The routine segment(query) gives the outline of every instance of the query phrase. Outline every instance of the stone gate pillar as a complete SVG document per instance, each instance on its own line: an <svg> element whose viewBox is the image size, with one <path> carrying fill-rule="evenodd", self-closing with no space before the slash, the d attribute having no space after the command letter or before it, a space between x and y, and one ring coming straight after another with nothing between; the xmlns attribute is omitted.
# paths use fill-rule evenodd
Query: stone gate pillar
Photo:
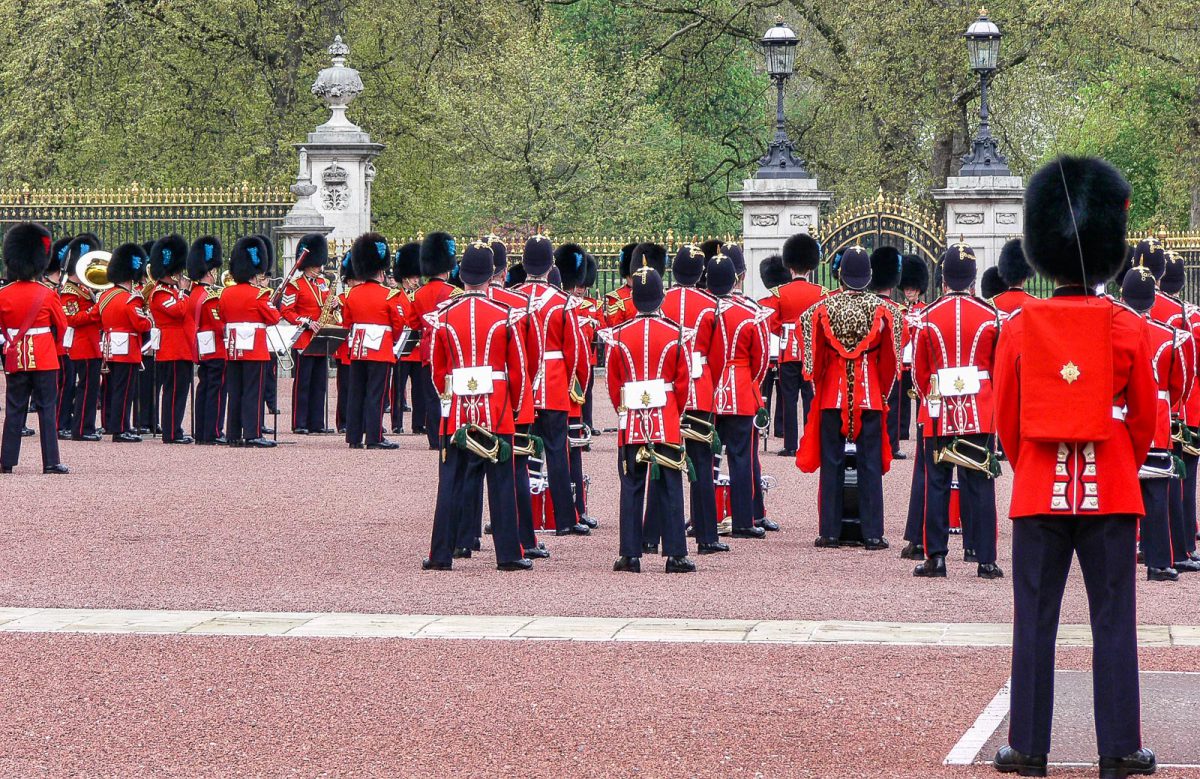
<svg viewBox="0 0 1200 779"><path fill-rule="evenodd" d="M832 199L832 192L819 190L817 179L809 177L788 178L780 177L766 178L760 177L744 180L742 190L728 193L730 199L743 205L743 249L747 266L745 289L747 294L756 300L768 294L759 277L759 264L769 255L780 252L786 239L797 232L818 233L820 206Z"/></svg>
<svg viewBox="0 0 1200 779"><path fill-rule="evenodd" d="M303 236L312 233L318 233L328 236L333 229L312 202L312 197L318 188L312 183L311 170L306 149L301 146L299 166L296 182L289 188L298 200L285 218L283 224L274 229L274 237L280 244L280 273L286 276L290 273L295 258L297 245Z"/></svg>
<svg viewBox="0 0 1200 779"><path fill-rule="evenodd" d="M979 274L997 263L1001 247L1009 239L1023 234L1024 224L1023 196L1024 192L1023 180L1020 176L1002 175L998 176L967 176L949 177L946 188L931 191L932 196L945 205L945 226L947 243L951 244L962 241L973 247L977 254Z"/></svg>

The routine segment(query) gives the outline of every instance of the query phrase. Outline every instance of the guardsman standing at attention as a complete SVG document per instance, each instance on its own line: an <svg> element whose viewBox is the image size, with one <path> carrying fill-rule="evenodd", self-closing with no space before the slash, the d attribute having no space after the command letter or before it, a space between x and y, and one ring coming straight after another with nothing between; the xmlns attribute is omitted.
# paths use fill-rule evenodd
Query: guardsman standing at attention
<svg viewBox="0 0 1200 779"><path fill-rule="evenodd" d="M441 388L433 387L431 366L432 328L427 316L435 311L454 294L456 289L448 280L457 263L456 242L447 232L432 232L423 239L419 256L420 273L428 279L415 294L409 312L408 326L421 332L420 346L422 358L421 376L417 380L421 385L421 393L425 401L424 413L419 409L414 410L414 427L424 427L430 450L439 450L439 431L441 427ZM423 418L422 425L416 423Z"/></svg>
<svg viewBox="0 0 1200 779"><path fill-rule="evenodd" d="M270 304L271 290L257 285L270 270L268 249L261 239L251 236L240 239L235 245L230 257L230 272L235 284L222 290L219 302L219 316L224 325L227 352L226 383L228 390L228 407L227 434L230 446L268 448L276 446L276 442L263 437L263 417L265 380L270 367L270 352L267 345L266 328L279 323L281 314Z"/></svg>
<svg viewBox="0 0 1200 779"><path fill-rule="evenodd" d="M60 296L68 325L68 335L64 337L75 380L74 390L70 395L73 399L73 408L66 416L70 424L69 433L72 440L83 441L99 441L101 437L96 428L97 407L100 396L101 366L99 312L96 306L96 297L92 290L82 284L75 274L76 265L80 257L102 248L100 240L91 234L84 234L72 240L68 247L64 273L69 276ZM60 430L64 421L60 415Z"/></svg>
<svg viewBox="0 0 1200 779"><path fill-rule="evenodd" d="M856 246L843 252L838 276L844 289L823 299L800 318L805 367L814 380L816 409L805 432L797 458L797 467L809 473L820 470L818 505L820 528L815 547L840 547L843 505L845 446L848 441L855 442L861 524L865 550L885 550L889 544L884 536L882 476L890 468L891 452L883 422L887 396L899 373L899 335L890 309L876 296L864 291L871 281L871 261L864 248Z"/></svg>
<svg viewBox="0 0 1200 779"><path fill-rule="evenodd" d="M196 240L189 249L187 260L187 275L193 283L189 296L189 316L194 324L196 343L197 382L194 403L194 436L198 445L226 444L223 433L225 408L225 365L226 357L224 331L219 312L219 304L222 288L218 283L218 273L223 263L221 242L214 236L205 236Z"/></svg>
<svg viewBox="0 0 1200 779"><path fill-rule="evenodd" d="M779 363L780 399L783 410L784 449L778 454L795 456L799 443L799 432L796 401L800 400L803 416L807 420L813 396L812 383L804 378L800 340L796 325L800 316L826 294L824 288L810 281L810 274L818 267L820 260L820 248L816 240L806 233L799 233L790 237L784 244L782 252L783 261L793 280L779 288L778 316L781 332L781 354Z"/></svg>
<svg viewBox="0 0 1200 779"><path fill-rule="evenodd" d="M876 294L892 314L895 327L900 339L900 362L898 367L902 374L903 362L903 352L909 337L906 321L906 309L893 301L891 296L893 291L899 283L902 273L902 255L894 247L882 246L871 253L872 273L872 281L868 289ZM900 449L900 425L899 413L901 401L900 395L902 381L898 378L886 399L887 413L885 419L893 460L902 460L908 458Z"/></svg>
<svg viewBox="0 0 1200 779"><path fill-rule="evenodd" d="M350 366L349 343L346 339L339 346L335 353L335 375L337 400L335 407L335 426L339 434L344 435L346 431L346 406L348 394ZM343 286L343 291L338 294L340 308L344 309L346 298L350 290L359 284L354 275L350 251L346 251L339 263L339 273ZM423 410L418 410L418 415L423 414Z"/></svg>
<svg viewBox="0 0 1200 779"><path fill-rule="evenodd" d="M662 316L663 289L661 276L648 264L631 271L631 297L639 313L635 318L605 332L610 347L608 388L611 401L618 414L620 493L620 553L613 570L640 573L644 525L652 525L661 535L667 573L695 572L695 564L687 557L682 488L682 480L690 465L681 439L680 420L690 389L689 355L683 328Z"/></svg>
<svg viewBox="0 0 1200 779"><path fill-rule="evenodd" d="M25 423L32 398L38 416L43 474L67 474L70 470L59 461L57 421L57 381L59 366L57 347L67 326L56 290L40 282L51 258L51 235L41 224L21 223L9 229L3 238L3 258L10 283L0 288L0 340L4 345L4 371L6 375L6 412L0 449L0 473L11 473L18 461Z"/></svg>
<svg viewBox="0 0 1200 779"><path fill-rule="evenodd" d="M963 504L971 507L971 537L963 545L977 553L977 576L990 580L1004 575L996 564L996 533L995 480L1001 471L994 449L994 403L991 376L999 327L997 311L971 294L977 276L977 261L970 246L960 243L948 248L941 261L944 294L924 311L914 347L914 382L918 395L929 409L930 420L924 430L925 515L922 543L927 558L913 571L917 577L945 577L949 537L950 486L957 466Z"/></svg>
<svg viewBox="0 0 1200 779"><path fill-rule="evenodd" d="M1154 773L1154 753L1142 747L1135 600L1137 523L1144 510L1137 476L1154 439L1158 398L1144 325L1136 313L1094 292L1094 287L1111 279L1124 263L1126 227L1131 187L1117 170L1100 159L1061 157L1032 175L1025 196L1025 253L1031 265L1057 285L1052 299L1027 301L1002 327L994 379L999 438L1015 472L1012 492L1014 617L1009 742L993 759L998 771L1045 777L1053 714L1055 653L1061 600L1074 556L1078 557L1091 614L1094 711L1101 778Z"/></svg>
<svg viewBox="0 0 1200 779"><path fill-rule="evenodd" d="M293 364L295 368L292 403L292 428L294 433L303 435L313 432L329 432L323 430L328 379L328 359L324 356L303 356L304 352L321 326L320 321L328 297L332 294L327 281L321 272L328 260L328 244L325 236L319 233L304 235L297 245L295 270L301 274L288 284L282 295L280 312L284 320L301 329L292 347Z"/></svg>
<svg viewBox="0 0 1200 779"><path fill-rule="evenodd" d="M101 325L101 352L108 371L106 395L108 400L107 423L115 442L130 443L143 441L141 437L133 433L131 416L134 395L138 390L137 377L143 369L142 345L152 328L143 297L132 290L134 282L144 274L149 258L144 249L136 244L128 243L118 247L112 254L107 267L107 278L114 286L101 293L97 303Z"/></svg>
<svg viewBox="0 0 1200 779"><path fill-rule="evenodd" d="M711 351L716 324L717 300L695 286L704 274L705 260L703 253L697 246L685 245L678 250L672 265L673 287L665 293L661 314L691 336L686 342L689 371L689 390L681 420L681 432L687 454L695 469L695 479L691 482L689 507L692 530L697 542L699 555L729 551L729 546L719 541L714 476L714 457L722 444L714 418L714 385L708 358Z"/></svg>
<svg viewBox="0 0 1200 779"><path fill-rule="evenodd" d="M901 348L901 374L899 391L892 393L897 402L896 411L900 440L909 440L912 423L912 411L914 392L912 373L912 346L920 316L927 304L920 298L928 291L930 279L928 264L920 256L904 255L898 288L904 296L904 338ZM888 430L895 430L895 425Z"/></svg>
<svg viewBox="0 0 1200 779"><path fill-rule="evenodd" d="M586 379L587 363L586 347L582 342L573 300L567 295L549 284L547 279L554 265L553 245L545 235L535 235L526 241L521 259L529 280L517 290L530 298L530 328L533 336L530 340L533 389L536 412L533 433L542 438L557 535L588 535L591 529L578 521L571 490L568 443L568 415L571 406L570 391L574 379L581 386Z"/></svg>
<svg viewBox="0 0 1200 779"><path fill-rule="evenodd" d="M406 324L401 307L402 290L384 285L384 277L390 266L391 253L385 239L379 233L366 233L355 240L350 254L355 276L360 282L347 296L343 311L342 323L349 331L349 345L351 362L346 409L346 439L351 449L396 449L399 445L383 438L383 414L388 379L396 359L395 345Z"/></svg>
<svg viewBox="0 0 1200 779"><path fill-rule="evenodd" d="M157 383L161 393L159 404L163 444L191 444L196 439L184 434L182 426L193 378L193 363L195 359L195 322L188 304L188 294L179 286L186 267L188 244L181 236L173 234L162 238L153 245L150 255L151 275L155 283L149 302L152 319L161 332L160 345L156 357Z"/></svg>
<svg viewBox="0 0 1200 779"><path fill-rule="evenodd" d="M569 461L575 510L579 522L591 528L596 528L599 523L588 515L586 504L586 485L582 455L586 441L590 441L590 429L584 425L583 412L587 398L586 389L591 380L592 362L591 346L598 328L588 301L577 293L587 271L587 253L578 244L566 243L555 249L555 269L559 274L559 288L568 295L573 305L579 332L578 340L579 348L578 358L582 363L585 378L574 378L569 396L570 408L568 415Z"/></svg>
<svg viewBox="0 0 1200 779"><path fill-rule="evenodd" d="M1003 315L1002 319L1012 314L1026 302L1035 298L1024 290L1025 283L1035 275L1025 256L1021 238L1014 238L1005 243L1001 250L996 270L1006 289L991 298L991 302Z"/></svg>
<svg viewBox="0 0 1200 779"><path fill-rule="evenodd" d="M430 555L422 564L425 570L451 570L453 546L466 525L476 525L475 507L482 504L486 477L492 535L499 571L530 570L533 561L525 558L518 538L513 457L514 409L522 400L526 378L518 331L512 327L525 313L490 299L486 294L494 272L493 251L487 243L476 241L465 250L459 273L465 292L437 311L432 350L434 385L444 389L438 400L449 406L441 421L441 464Z"/></svg>
<svg viewBox="0 0 1200 779"><path fill-rule="evenodd" d="M392 382L391 406L392 432L398 434L404 433L404 411L411 412L412 430L414 434L425 434L424 421L425 398L422 393L425 389L420 379L421 355L420 341L421 331L408 325L404 331ZM393 278L402 290L405 298L402 308L406 313L406 325L417 292L420 287L420 243L410 242L401 246L393 255ZM406 387L410 388L409 393L411 404L406 398Z"/></svg>
<svg viewBox="0 0 1200 779"><path fill-rule="evenodd" d="M764 538L766 530L754 525L755 493L759 489L754 472L755 419L766 416L761 394L761 382L767 370L769 358L765 323L771 314L733 291L738 276L733 260L718 251L706 264L708 291L717 298L716 320L708 362L714 384L714 409L718 433L725 448L730 484L730 502L733 538Z"/></svg>
<svg viewBox="0 0 1200 779"><path fill-rule="evenodd" d="M618 270L622 282L621 286L606 294L604 299L605 309L605 320L608 327L613 327L636 316L637 311L632 302L631 296L630 275L632 268L633 252L637 246L637 242L627 244L621 248L618 257Z"/></svg>
<svg viewBox="0 0 1200 779"><path fill-rule="evenodd" d="M73 414L76 378L75 368L70 356L70 348L74 334L71 324L71 315L67 310L78 306L71 306L70 280L64 277L74 269L69 260L69 247L72 237L66 236L53 242L46 274L43 280L49 280L51 269L60 269L58 277L59 281L52 284L56 291L68 323L67 331L62 334L58 349L60 367L57 382L57 400L56 413L59 438L65 440L70 438L73 425Z"/></svg>

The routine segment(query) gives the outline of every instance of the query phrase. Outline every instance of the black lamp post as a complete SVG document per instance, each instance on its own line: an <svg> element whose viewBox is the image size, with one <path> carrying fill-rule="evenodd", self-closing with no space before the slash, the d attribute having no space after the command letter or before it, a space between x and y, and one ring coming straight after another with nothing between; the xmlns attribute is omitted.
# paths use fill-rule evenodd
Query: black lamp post
<svg viewBox="0 0 1200 779"><path fill-rule="evenodd" d="M788 27L780 16L773 27L768 30L760 42L764 49L767 71L775 83L777 91L776 126L773 139L766 153L760 160L756 178L763 179L792 178L809 178L804 162L794 154L795 149L786 132L784 116L784 86L787 79L794 73L795 53L799 41L792 29Z"/></svg>
<svg viewBox="0 0 1200 779"><path fill-rule="evenodd" d="M964 35L966 40L970 66L980 76L981 85L980 128L972 143L972 150L962 158L960 176L1007 176L1011 174L1006 161L990 131L988 99L988 87L992 76L997 68L1002 35L997 25L988 18L986 9L981 9L979 18L972 23Z"/></svg>

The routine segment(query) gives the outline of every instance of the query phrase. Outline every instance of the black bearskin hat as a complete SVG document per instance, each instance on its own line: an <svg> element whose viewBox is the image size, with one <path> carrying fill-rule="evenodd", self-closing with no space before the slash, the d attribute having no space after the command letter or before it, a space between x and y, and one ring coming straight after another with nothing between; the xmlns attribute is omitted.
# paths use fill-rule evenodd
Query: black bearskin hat
<svg viewBox="0 0 1200 779"><path fill-rule="evenodd" d="M982 298L989 300L995 297L1008 289L1008 285L1004 282L997 266L993 266L986 269L982 275L980 281L980 294Z"/></svg>
<svg viewBox="0 0 1200 779"><path fill-rule="evenodd" d="M8 279L20 281L30 281L40 278L45 272L49 262L52 243L50 232L41 224L30 222L23 222L13 226L5 233L3 241L3 258Z"/></svg>
<svg viewBox="0 0 1200 779"><path fill-rule="evenodd" d="M186 240L178 234L171 234L156 241L152 247L150 254L150 276L157 281L165 277L174 275L183 271L186 267L188 247Z"/></svg>
<svg viewBox="0 0 1200 779"><path fill-rule="evenodd" d="M807 233L798 233L785 240L782 251L782 258L786 267L795 273L806 273L818 268L821 252L819 243Z"/></svg>
<svg viewBox="0 0 1200 779"><path fill-rule="evenodd" d="M205 236L196 240L189 249L187 259L187 276L193 281L199 281L210 272L219 268L222 263L222 248L219 239L214 236Z"/></svg>
<svg viewBox="0 0 1200 779"><path fill-rule="evenodd" d="M717 239L710 239L700 243L700 248L707 260L711 259L715 256L720 253L723 246L723 242Z"/></svg>
<svg viewBox="0 0 1200 779"><path fill-rule="evenodd" d="M870 256L871 272L871 281L868 290L876 292L885 292L897 288L902 275L902 258L900 253L896 248L889 246L882 246L874 250Z"/></svg>
<svg viewBox="0 0 1200 779"><path fill-rule="evenodd" d="M555 263L560 272L563 288L569 290L580 286L586 271L586 253L580 245L573 243L564 243L557 248L554 253Z"/></svg>
<svg viewBox="0 0 1200 779"><path fill-rule="evenodd" d="M1125 178L1111 164L1096 158L1061 157L1042 168L1031 177L1025 196L1025 229L1023 247L1030 266L1045 277L1061 282L1092 285L1109 281L1120 268L1126 256L1126 232L1131 188Z"/></svg>
<svg viewBox="0 0 1200 779"><path fill-rule="evenodd" d="M589 289L595 285L598 273L598 266L595 257L589 253L585 255L585 269L584 274L579 286L585 289Z"/></svg>
<svg viewBox="0 0 1200 779"><path fill-rule="evenodd" d="M339 263L339 272L341 279L345 282L353 281L357 280L354 272L352 260L352 252L347 249Z"/></svg>
<svg viewBox="0 0 1200 779"><path fill-rule="evenodd" d="M268 249L260 236L247 236L238 240L233 248L230 259L230 274L237 283L247 283L260 274L265 274L270 270Z"/></svg>
<svg viewBox="0 0 1200 779"><path fill-rule="evenodd" d="M769 290L791 282L791 273L785 265L781 255L774 254L765 258L760 264L760 279Z"/></svg>
<svg viewBox="0 0 1200 779"><path fill-rule="evenodd" d="M61 268L69 273L72 272L79 259L89 252L103 249L103 244L99 237L91 233L84 233L74 237L69 243L66 257L62 258L55 254L55 258Z"/></svg>
<svg viewBox="0 0 1200 779"><path fill-rule="evenodd" d="M721 251L733 262L736 273L740 277L744 276L746 272L746 265L744 256L740 247L735 244L723 244Z"/></svg>
<svg viewBox="0 0 1200 779"><path fill-rule="evenodd" d="M386 240L380 233L368 232L358 237L352 245L351 252L352 262L355 276L360 280L369 280L390 267L391 261L391 253Z"/></svg>
<svg viewBox="0 0 1200 779"><path fill-rule="evenodd" d="M618 256L618 268L620 277L624 279L629 277L631 270L632 256L637 244L635 243L629 243L622 247Z"/></svg>
<svg viewBox="0 0 1200 779"><path fill-rule="evenodd" d="M459 275L463 283L474 286L488 283L494 274L494 261L493 252L488 242L480 240L470 243L466 248L459 266Z"/></svg>
<svg viewBox="0 0 1200 779"><path fill-rule="evenodd" d="M417 277L421 275L420 257L421 245L416 242L408 242L400 247L393 255L393 277L398 281L406 278Z"/></svg>
<svg viewBox="0 0 1200 779"><path fill-rule="evenodd" d="M930 278L929 266L920 256L912 255L905 255L902 259L901 273L898 288L902 290L917 290L923 293L928 291Z"/></svg>
<svg viewBox="0 0 1200 779"><path fill-rule="evenodd" d="M253 236L259 239L263 244L266 250L266 258L267 256L266 266L263 272L270 276L277 268L276 262L275 243L269 236L262 234L257 234Z"/></svg>
<svg viewBox="0 0 1200 779"><path fill-rule="evenodd" d="M1021 238L1014 238L1004 244L1000 252L997 265L999 276L1008 287L1018 287L1034 275L1033 270L1026 259Z"/></svg>
<svg viewBox="0 0 1200 779"><path fill-rule="evenodd" d="M650 267L657 271L661 281L666 269L666 250L664 246L649 242L638 243L633 251L631 265L631 273L635 272L641 267Z"/></svg>
<svg viewBox="0 0 1200 779"><path fill-rule="evenodd" d="M48 268L52 268L57 267L64 271L72 272L75 264L70 261L69 247L72 240L72 236L66 236L57 240L52 244Z"/></svg>
<svg viewBox="0 0 1200 779"><path fill-rule="evenodd" d="M439 231L431 233L425 237L422 243L419 256L420 271L422 276L431 277L450 272L454 269L457 263L457 249L455 239L446 232Z"/></svg>
<svg viewBox="0 0 1200 779"><path fill-rule="evenodd" d="M325 236L320 233L312 233L303 236L297 244L296 253L296 269L302 270L309 268L323 268L329 261L328 242Z"/></svg>
<svg viewBox="0 0 1200 779"><path fill-rule="evenodd" d="M562 274L556 266L551 268L547 273L547 283L551 286L562 290Z"/></svg>
<svg viewBox="0 0 1200 779"><path fill-rule="evenodd" d="M134 281L144 273L146 267L149 263L149 258L143 247L135 243L128 243L118 246L112 254L107 267L107 277L114 285Z"/></svg>

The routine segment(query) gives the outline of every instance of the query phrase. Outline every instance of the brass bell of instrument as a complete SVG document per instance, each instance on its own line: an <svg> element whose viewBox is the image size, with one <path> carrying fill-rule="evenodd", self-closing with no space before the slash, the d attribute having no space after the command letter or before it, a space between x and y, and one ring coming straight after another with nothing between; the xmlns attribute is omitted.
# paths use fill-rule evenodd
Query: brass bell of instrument
<svg viewBox="0 0 1200 779"><path fill-rule="evenodd" d="M108 280L108 267L112 254L106 251L96 250L84 254L76 262L74 273L83 285L92 290L98 292L109 289L115 286Z"/></svg>

